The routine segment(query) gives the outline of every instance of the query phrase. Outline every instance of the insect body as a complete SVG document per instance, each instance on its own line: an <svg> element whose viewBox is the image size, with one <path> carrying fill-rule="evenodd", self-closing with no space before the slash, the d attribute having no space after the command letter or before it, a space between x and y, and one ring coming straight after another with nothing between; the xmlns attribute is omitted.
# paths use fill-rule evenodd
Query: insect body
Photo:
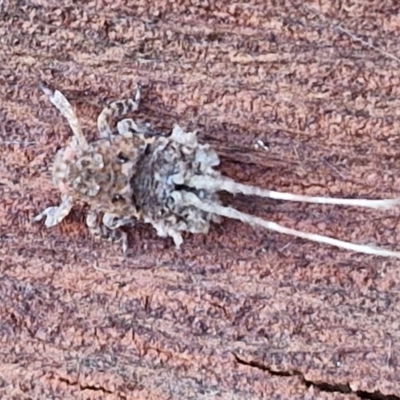
<svg viewBox="0 0 400 400"><path fill-rule="evenodd" d="M74 134L68 145L57 152L52 168L53 183L59 188L62 198L62 202L59 206L47 208L33 220L37 221L46 218L45 225L49 227L59 224L70 212L74 204L79 202L88 204L90 208L86 221L92 235L122 240L124 250L127 250L126 233L116 229L133 221L138 217L137 210L132 200L133 194L130 178L135 167L145 150L148 141L141 134L141 129L134 124L130 124L130 131L126 130L123 124L118 124L118 135L113 135L110 127L107 122L107 116L121 116L137 109L140 98L139 89L134 100L130 99L112 103L102 111L98 118L99 139L89 144L83 135L79 122L74 113L70 104L60 91L53 92L42 86L43 91L47 94L51 101L67 119ZM131 129L136 127L138 132L134 136ZM103 214L101 224L98 218Z"/></svg>
<svg viewBox="0 0 400 400"><path fill-rule="evenodd" d="M178 248L183 243L182 232L207 233L211 223L220 221L221 216L235 219L271 230L364 253L400 258L400 253L383 249L346 242L320 235L293 230L222 205L218 195L220 191L292 201L377 208L389 208L399 204L400 199L386 200L345 199L322 197L312 197L272 191L253 186L241 184L221 175L215 168L220 162L217 153L207 144L199 144L195 132L187 132L177 125L169 136L153 135L149 125L140 126L132 119L120 119L117 125L117 134L114 134L107 121L109 117L121 117L138 109L140 98L140 87L136 93L135 98L117 101L104 108L98 118L99 139L89 144L84 137L79 123L70 104L61 92L42 87L44 92L69 122L74 135L68 145L57 153L52 170L54 184L61 190L62 202L58 207L48 207L33 220L37 221L46 217L45 224L48 228L60 223L69 213L76 202L87 203L90 208L86 221L92 234L122 240L123 250L127 249L127 234L117 229L138 219L151 224L160 236L170 236ZM102 222L98 221L102 213Z"/></svg>

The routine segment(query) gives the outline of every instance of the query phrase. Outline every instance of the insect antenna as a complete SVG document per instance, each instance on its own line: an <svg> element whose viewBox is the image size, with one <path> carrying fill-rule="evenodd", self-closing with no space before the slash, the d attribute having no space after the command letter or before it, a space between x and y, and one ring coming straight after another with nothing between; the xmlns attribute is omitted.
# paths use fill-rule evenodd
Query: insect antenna
<svg viewBox="0 0 400 400"><path fill-rule="evenodd" d="M222 206L216 203L200 200L194 193L183 191L181 191L183 204L194 206L199 209L209 213L217 214L225 217L235 219L251 225L261 226L266 229L277 232L316 242L330 245L356 252L386 257L391 257L400 258L400 252L397 252L366 245L356 244L317 234L309 233L285 227L271 221L265 220L259 217L244 213L231 207Z"/></svg>
<svg viewBox="0 0 400 400"><path fill-rule="evenodd" d="M291 194L291 193L279 192L261 188L256 186L248 185L239 183L229 178L225 177L212 178L199 175L194 175L185 182L186 185L197 189L202 189L210 191L226 191L233 194L238 194L251 195L279 200L310 203L338 205L373 208L377 209L382 208L391 208L400 204L400 198L394 199L371 200L367 199L353 199L311 196Z"/></svg>
<svg viewBox="0 0 400 400"><path fill-rule="evenodd" d="M68 122L73 133L78 146L82 148L87 148L87 142L84 136L78 119L70 103L60 91L56 90L54 92L42 83L39 86L42 91L47 95L50 101L60 112Z"/></svg>

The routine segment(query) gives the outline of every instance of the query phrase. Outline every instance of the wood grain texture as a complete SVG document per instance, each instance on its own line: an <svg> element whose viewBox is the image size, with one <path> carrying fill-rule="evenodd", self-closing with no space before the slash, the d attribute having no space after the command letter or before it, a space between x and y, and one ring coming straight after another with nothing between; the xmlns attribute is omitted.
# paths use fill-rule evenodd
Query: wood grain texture
<svg viewBox="0 0 400 400"><path fill-rule="evenodd" d="M41 80L62 91L72 103L89 138L96 135L96 118L106 102L132 95L139 80L143 85L143 98L137 119L152 123L158 130L170 130L174 123L199 131L199 141L209 141L221 152L223 173L241 182L300 194L379 198L400 196L400 65L400 7L396 1L250 1L243 4L224 1L104 1L0 1L0 192L2 203L0 210L0 397L6 399L388 399L400 399L400 261L350 253L253 228L226 219L206 236L187 235L180 251L175 250L171 240L159 238L150 226L139 224L129 233L130 251L124 260L119 246L92 240L84 223L85 209L77 207L61 225L49 230L29 220L43 208L59 202L59 193L53 188L47 171L55 152L71 134L66 123L37 87ZM257 214L289 227L394 249L400 249L399 210L381 211L257 200L231 196L227 199L239 209ZM269 151L253 149L257 139L268 143Z"/></svg>

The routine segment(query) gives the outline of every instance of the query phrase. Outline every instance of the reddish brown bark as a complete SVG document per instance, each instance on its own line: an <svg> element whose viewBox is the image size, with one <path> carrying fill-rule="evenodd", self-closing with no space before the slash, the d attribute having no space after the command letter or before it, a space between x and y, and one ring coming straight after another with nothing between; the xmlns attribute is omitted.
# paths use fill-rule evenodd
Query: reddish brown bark
<svg viewBox="0 0 400 400"><path fill-rule="evenodd" d="M0 397L6 399L54 398L71 399L280 399L394 399L400 397L399 336L399 261L356 254L252 228L227 219L207 236L187 236L181 251L176 251L170 239L158 238L150 226L139 224L130 233L130 249L127 259L122 258L120 246L91 240L84 223L85 209L77 207L60 226L48 230L29 220L44 208L60 201L47 172L56 149L71 135L66 123L37 86L42 80L63 91L74 106L90 138L96 136L95 118L106 102L130 95L139 81L144 84L142 108L138 116L161 129L170 129L174 123L199 130L199 140L213 142L223 157L222 171L235 180L277 190L313 195L382 198L399 196L400 62L382 52L400 56L400 9L396 1L348 2L336 9L335 2L278 2L252 1L242 6L223 1L207 7L208 2L98 1L89 2L53 1L15 2L4 0L0 6L0 111L2 156L0 162L1 206L0 295ZM244 199L239 196L227 199L237 207L291 227L360 242L400 249L398 211L379 211ZM254 143L259 139L269 143L269 151L254 151ZM365 42L357 41L347 33L355 34Z"/></svg>

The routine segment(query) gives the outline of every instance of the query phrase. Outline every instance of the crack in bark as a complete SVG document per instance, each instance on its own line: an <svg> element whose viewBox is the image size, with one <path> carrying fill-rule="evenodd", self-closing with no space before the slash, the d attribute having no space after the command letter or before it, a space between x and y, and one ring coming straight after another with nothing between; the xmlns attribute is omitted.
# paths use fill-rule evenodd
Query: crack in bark
<svg viewBox="0 0 400 400"><path fill-rule="evenodd" d="M115 394L115 393L100 386L88 385L83 385L81 384L77 381L72 381L66 378L57 377L59 381L65 383L70 386L78 386L80 390L88 390L101 392L105 394ZM125 399L124 395L123 397L120 396L121 399Z"/></svg>
<svg viewBox="0 0 400 400"><path fill-rule="evenodd" d="M239 357L236 353L232 353L238 363L265 371L274 376L287 377L296 376L300 378L303 384L307 387L313 387L318 389L321 391L331 393L350 394L354 394L363 400L400 400L400 397L393 395L385 395L379 391L369 392L360 390L354 391L351 389L349 384L332 384L324 382L314 382L306 379L302 373L298 370L286 371L279 371L272 369L272 368L257 361L247 361Z"/></svg>

